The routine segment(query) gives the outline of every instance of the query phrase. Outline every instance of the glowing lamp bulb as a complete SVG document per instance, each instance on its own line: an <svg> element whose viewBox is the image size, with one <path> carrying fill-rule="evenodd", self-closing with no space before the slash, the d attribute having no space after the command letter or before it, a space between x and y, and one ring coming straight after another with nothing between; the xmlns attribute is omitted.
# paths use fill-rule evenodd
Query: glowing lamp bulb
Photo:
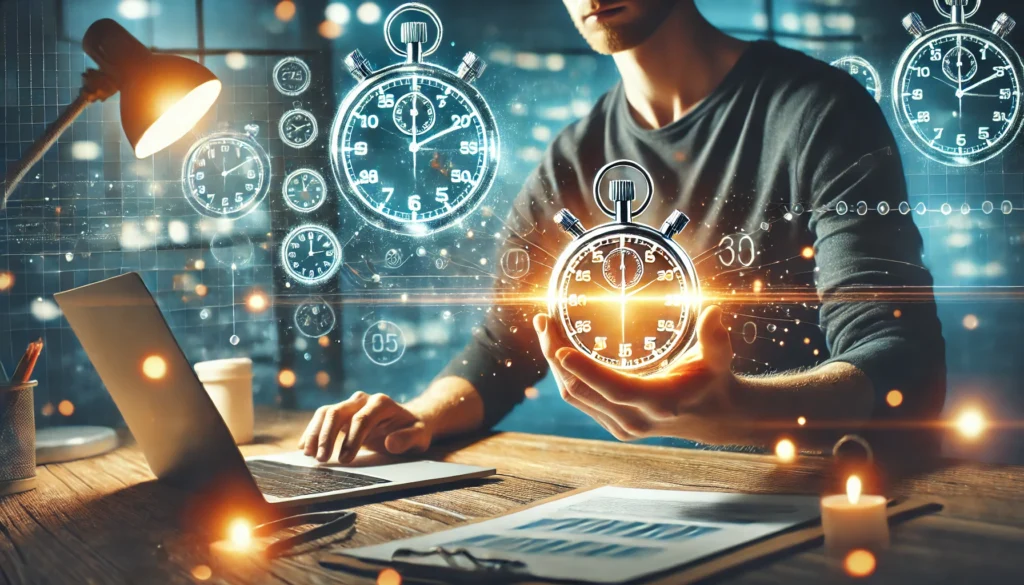
<svg viewBox="0 0 1024 585"><path fill-rule="evenodd" d="M241 518L233 520L229 527L229 541L237 548L246 548L250 546L252 541L252 536L250 523L244 519Z"/></svg>
<svg viewBox="0 0 1024 585"><path fill-rule="evenodd" d="M965 438L972 439L979 437L985 428L986 422L982 414L976 410L972 409L963 412L957 419L956 424L959 431Z"/></svg>
<svg viewBox="0 0 1024 585"><path fill-rule="evenodd" d="M155 380L161 379L167 374L167 363L161 356L155 355L150 355L143 360L142 367L142 371L146 377Z"/></svg>
<svg viewBox="0 0 1024 585"><path fill-rule="evenodd" d="M863 487L860 478L856 475L851 475L848 479L846 485L846 491L847 497L851 505L857 504L860 499Z"/></svg>

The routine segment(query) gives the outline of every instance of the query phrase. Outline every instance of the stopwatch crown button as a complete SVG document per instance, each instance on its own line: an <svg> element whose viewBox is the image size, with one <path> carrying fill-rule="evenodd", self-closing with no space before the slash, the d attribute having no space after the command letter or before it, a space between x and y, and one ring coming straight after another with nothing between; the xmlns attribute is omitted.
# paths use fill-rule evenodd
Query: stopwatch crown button
<svg viewBox="0 0 1024 585"><path fill-rule="evenodd" d="M635 198L635 183L631 180L612 180L609 187L610 191L610 197L613 202L628 201L633 201Z"/></svg>
<svg viewBox="0 0 1024 585"><path fill-rule="evenodd" d="M667 238L671 238L676 234L681 232L689 222L689 218L682 212L678 210L674 210L665 221L662 225L660 230Z"/></svg>
<svg viewBox="0 0 1024 585"><path fill-rule="evenodd" d="M400 36L402 43L406 44L415 43L425 43L427 40L427 22L404 22L401 26Z"/></svg>
<svg viewBox="0 0 1024 585"><path fill-rule="evenodd" d="M902 23L905 29L913 36L917 38L921 37L925 33L927 29L924 24L922 19L918 13L913 12L904 17Z"/></svg>
<svg viewBox="0 0 1024 585"><path fill-rule="evenodd" d="M1016 24L1015 20L1005 13L1000 13L992 27L992 31L1000 37L1004 38L1015 28Z"/></svg>
<svg viewBox="0 0 1024 585"><path fill-rule="evenodd" d="M580 236L586 231L577 217L565 208L555 214L554 219L565 231L576 237Z"/></svg>
<svg viewBox="0 0 1024 585"><path fill-rule="evenodd" d="M359 50L354 50L344 58L345 65L351 75L358 81L362 81L373 73L372 67L367 59L363 56Z"/></svg>
<svg viewBox="0 0 1024 585"><path fill-rule="evenodd" d="M457 76L469 83L481 77L486 68L486 62L473 52L467 52L463 57L461 62L457 70Z"/></svg>

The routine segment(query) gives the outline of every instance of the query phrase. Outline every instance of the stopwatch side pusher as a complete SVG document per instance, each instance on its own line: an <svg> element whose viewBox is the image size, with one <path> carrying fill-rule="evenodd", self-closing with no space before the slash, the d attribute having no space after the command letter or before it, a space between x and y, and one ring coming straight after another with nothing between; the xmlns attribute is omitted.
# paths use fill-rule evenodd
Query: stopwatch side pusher
<svg viewBox="0 0 1024 585"><path fill-rule="evenodd" d="M567 209L561 209L552 217L560 227L575 239L560 255L553 269L549 284L548 313L552 319L559 320L559 302L558 293L560 281L567 265L579 251L587 248L591 243L613 234L628 237L636 237L655 242L663 246L681 268L690 293L689 307L678 346L663 360L670 364L696 343L696 323L700 308L700 290L695 268L689 256L672 238L685 228L690 219L680 210L673 210L658 229L632 221L634 214L631 203L635 199L633 181L612 181L611 197L614 203L614 221L587 230L577 217ZM660 365L644 370L633 370L634 374L643 375L655 373L664 367ZM598 181L595 182L595 198L599 197L596 191Z"/></svg>

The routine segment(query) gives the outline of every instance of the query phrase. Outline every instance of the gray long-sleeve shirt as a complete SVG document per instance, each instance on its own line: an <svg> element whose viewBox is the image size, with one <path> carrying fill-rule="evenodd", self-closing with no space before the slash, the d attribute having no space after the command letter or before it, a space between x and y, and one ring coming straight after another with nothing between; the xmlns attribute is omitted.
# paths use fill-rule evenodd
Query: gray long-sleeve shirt
<svg viewBox="0 0 1024 585"><path fill-rule="evenodd" d="M723 306L736 353L735 372L762 373L816 365L829 360L852 363L871 379L876 393L875 419L923 419L937 417L945 397L944 345L932 292L932 277L922 263L922 241L909 209L901 161L891 132L877 104L849 75L800 53L764 41L752 44L717 89L683 118L661 129L647 130L636 124L620 84L601 98L589 115L565 129L554 141L538 168L528 177L508 219L509 236L499 253L524 267L520 249L530 255L530 272L520 279L514 270L498 272L497 292L544 298L554 260L572 240L551 219L560 208L569 208L588 228L609 221L596 207L590 190L595 173L607 162L624 158L640 162L653 176L657 188L650 208L636 220L657 227L673 208L682 210L692 221L676 239L695 259L703 289L713 292ZM544 306L525 303L494 305L464 351L453 359L442 375L456 375L471 381L484 399L486 424L491 426L507 414L548 370L530 320ZM729 303L730 290L762 290L765 302ZM898 409L887 406L885 396L896 388L904 399ZM786 301L782 289L808 297Z"/></svg>

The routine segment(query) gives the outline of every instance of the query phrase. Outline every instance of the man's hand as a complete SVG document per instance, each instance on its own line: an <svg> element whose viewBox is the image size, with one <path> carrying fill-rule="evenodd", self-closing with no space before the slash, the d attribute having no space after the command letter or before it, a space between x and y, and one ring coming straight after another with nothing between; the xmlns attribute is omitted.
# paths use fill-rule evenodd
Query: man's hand
<svg viewBox="0 0 1024 585"><path fill-rule="evenodd" d="M395 454L424 451L429 447L434 433L420 416L383 394L368 395L363 392L356 392L348 399L337 404L324 406L317 410L297 446L308 456L315 456L318 461L325 462L331 458L337 437L344 434L338 457L339 463L346 463L352 460L363 445L375 451Z"/></svg>
<svg viewBox="0 0 1024 585"><path fill-rule="evenodd" d="M721 323L722 310L716 306L705 308L698 320L697 331L698 342L675 364L663 373L642 377L621 372L598 363L570 347L546 314L535 315L534 322L543 352L555 375L563 399L592 417L615 437L623 441L653 436L666 436L708 441L726 435L725 428L741 416L737 413L737 379L731 371L733 353L729 333Z"/></svg>

